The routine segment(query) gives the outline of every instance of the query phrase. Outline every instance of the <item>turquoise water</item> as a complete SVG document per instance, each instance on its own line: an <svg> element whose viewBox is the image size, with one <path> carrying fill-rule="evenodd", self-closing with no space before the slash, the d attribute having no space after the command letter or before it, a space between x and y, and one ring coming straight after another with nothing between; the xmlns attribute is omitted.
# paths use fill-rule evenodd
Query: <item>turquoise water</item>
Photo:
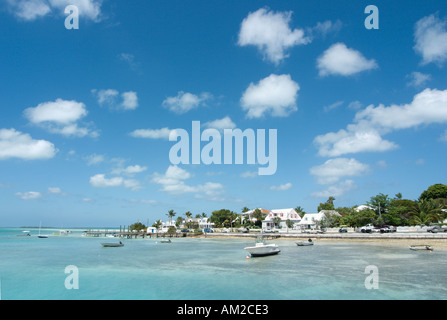
<svg viewBox="0 0 447 320"><path fill-rule="evenodd" d="M82 237L79 231L67 236L51 236L47 239L38 239L36 230L32 230L33 237L16 236L24 229L2 229L0 231L0 274L2 299L107 299L228 300L257 299L261 300L352 299L447 299L447 251L436 250L432 253L410 251L406 245L393 247L368 243L360 243L337 241L316 241L313 247L297 247L293 240L275 240L282 252L276 256L247 259L243 248L253 244L252 239L216 239L174 238L170 244L160 243L159 239L142 239L122 240L126 246L119 248L103 248L99 243L119 240L104 238ZM79 273L79 289L68 290L65 286L66 275L65 268L70 265L77 266ZM370 275L365 273L365 267L375 265L378 271L378 289L365 289L365 279ZM52 234L58 230L42 232Z"/></svg>

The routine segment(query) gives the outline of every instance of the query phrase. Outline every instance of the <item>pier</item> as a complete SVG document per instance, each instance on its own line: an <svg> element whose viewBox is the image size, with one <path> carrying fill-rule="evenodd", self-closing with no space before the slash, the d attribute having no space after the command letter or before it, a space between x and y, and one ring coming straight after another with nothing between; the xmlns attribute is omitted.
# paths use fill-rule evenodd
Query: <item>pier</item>
<svg viewBox="0 0 447 320"><path fill-rule="evenodd" d="M87 236L92 237L113 237L130 239L135 238L133 239L142 238L172 238L185 237L188 235L185 233L148 233L142 232L120 231L98 230L88 230L83 233Z"/></svg>

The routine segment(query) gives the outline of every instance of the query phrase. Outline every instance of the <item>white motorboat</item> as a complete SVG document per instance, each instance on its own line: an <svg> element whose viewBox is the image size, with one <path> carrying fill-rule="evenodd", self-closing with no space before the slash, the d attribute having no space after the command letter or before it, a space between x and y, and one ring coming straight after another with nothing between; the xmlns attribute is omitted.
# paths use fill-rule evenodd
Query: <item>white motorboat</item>
<svg viewBox="0 0 447 320"><path fill-rule="evenodd" d="M272 255L278 254L280 251L279 247L275 244L266 244L264 238L262 237L258 237L255 242L255 246L247 247L244 248L244 250L248 251L252 257L258 257Z"/></svg>
<svg viewBox="0 0 447 320"><path fill-rule="evenodd" d="M416 251L425 250L432 251L435 249L432 246L428 245L412 245L408 248L411 250Z"/></svg>
<svg viewBox="0 0 447 320"><path fill-rule="evenodd" d="M312 240L313 239L309 239L306 241L298 241L296 242L297 246L312 246L314 244Z"/></svg>

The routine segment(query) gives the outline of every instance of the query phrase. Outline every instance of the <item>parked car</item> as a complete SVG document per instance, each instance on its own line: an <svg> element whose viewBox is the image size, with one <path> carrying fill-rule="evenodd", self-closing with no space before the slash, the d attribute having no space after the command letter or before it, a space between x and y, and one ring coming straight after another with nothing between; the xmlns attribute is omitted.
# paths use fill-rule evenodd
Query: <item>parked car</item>
<svg viewBox="0 0 447 320"><path fill-rule="evenodd" d="M438 225L431 227L427 228L427 232L435 233L440 232L447 232L447 226L439 226Z"/></svg>
<svg viewBox="0 0 447 320"><path fill-rule="evenodd" d="M367 225L360 228L360 232L365 233L379 232L378 231L374 226L374 225L371 224L367 224Z"/></svg>
<svg viewBox="0 0 447 320"><path fill-rule="evenodd" d="M204 228L203 231L205 233L213 233L214 232L213 229L208 228Z"/></svg>
<svg viewBox="0 0 447 320"><path fill-rule="evenodd" d="M385 225L378 230L382 233L387 233L396 232L396 227L389 225Z"/></svg>
<svg viewBox="0 0 447 320"><path fill-rule="evenodd" d="M340 227L338 231L341 233L347 233L348 232L347 228L348 227L343 225L341 226Z"/></svg>

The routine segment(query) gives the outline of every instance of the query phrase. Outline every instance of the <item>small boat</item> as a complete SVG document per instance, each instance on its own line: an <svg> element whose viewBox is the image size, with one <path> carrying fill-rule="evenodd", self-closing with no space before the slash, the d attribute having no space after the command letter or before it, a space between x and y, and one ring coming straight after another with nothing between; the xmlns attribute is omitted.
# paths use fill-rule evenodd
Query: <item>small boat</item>
<svg viewBox="0 0 447 320"><path fill-rule="evenodd" d="M171 243L171 240L169 239L167 240L162 240L159 242L164 243Z"/></svg>
<svg viewBox="0 0 447 320"><path fill-rule="evenodd" d="M48 238L48 235L41 235L41 222L39 226L39 231L38 238Z"/></svg>
<svg viewBox="0 0 447 320"><path fill-rule="evenodd" d="M412 245L408 248L411 250L417 251L424 250L432 251L435 249L432 246L428 245Z"/></svg>
<svg viewBox="0 0 447 320"><path fill-rule="evenodd" d="M296 242L297 246L312 246L314 244L312 240L313 239L309 239L306 241L298 241Z"/></svg>
<svg viewBox="0 0 447 320"><path fill-rule="evenodd" d="M102 243L100 244L104 247L123 247L124 245L121 241L118 243Z"/></svg>
<svg viewBox="0 0 447 320"><path fill-rule="evenodd" d="M275 244L266 244L264 238L262 237L258 237L255 242L255 246L247 247L244 248L244 250L248 251L252 257L258 257L272 255L278 254L280 251L279 247Z"/></svg>
<svg viewBox="0 0 447 320"><path fill-rule="evenodd" d="M31 236L31 235L30 231L22 231L22 234L18 234L17 236Z"/></svg>

